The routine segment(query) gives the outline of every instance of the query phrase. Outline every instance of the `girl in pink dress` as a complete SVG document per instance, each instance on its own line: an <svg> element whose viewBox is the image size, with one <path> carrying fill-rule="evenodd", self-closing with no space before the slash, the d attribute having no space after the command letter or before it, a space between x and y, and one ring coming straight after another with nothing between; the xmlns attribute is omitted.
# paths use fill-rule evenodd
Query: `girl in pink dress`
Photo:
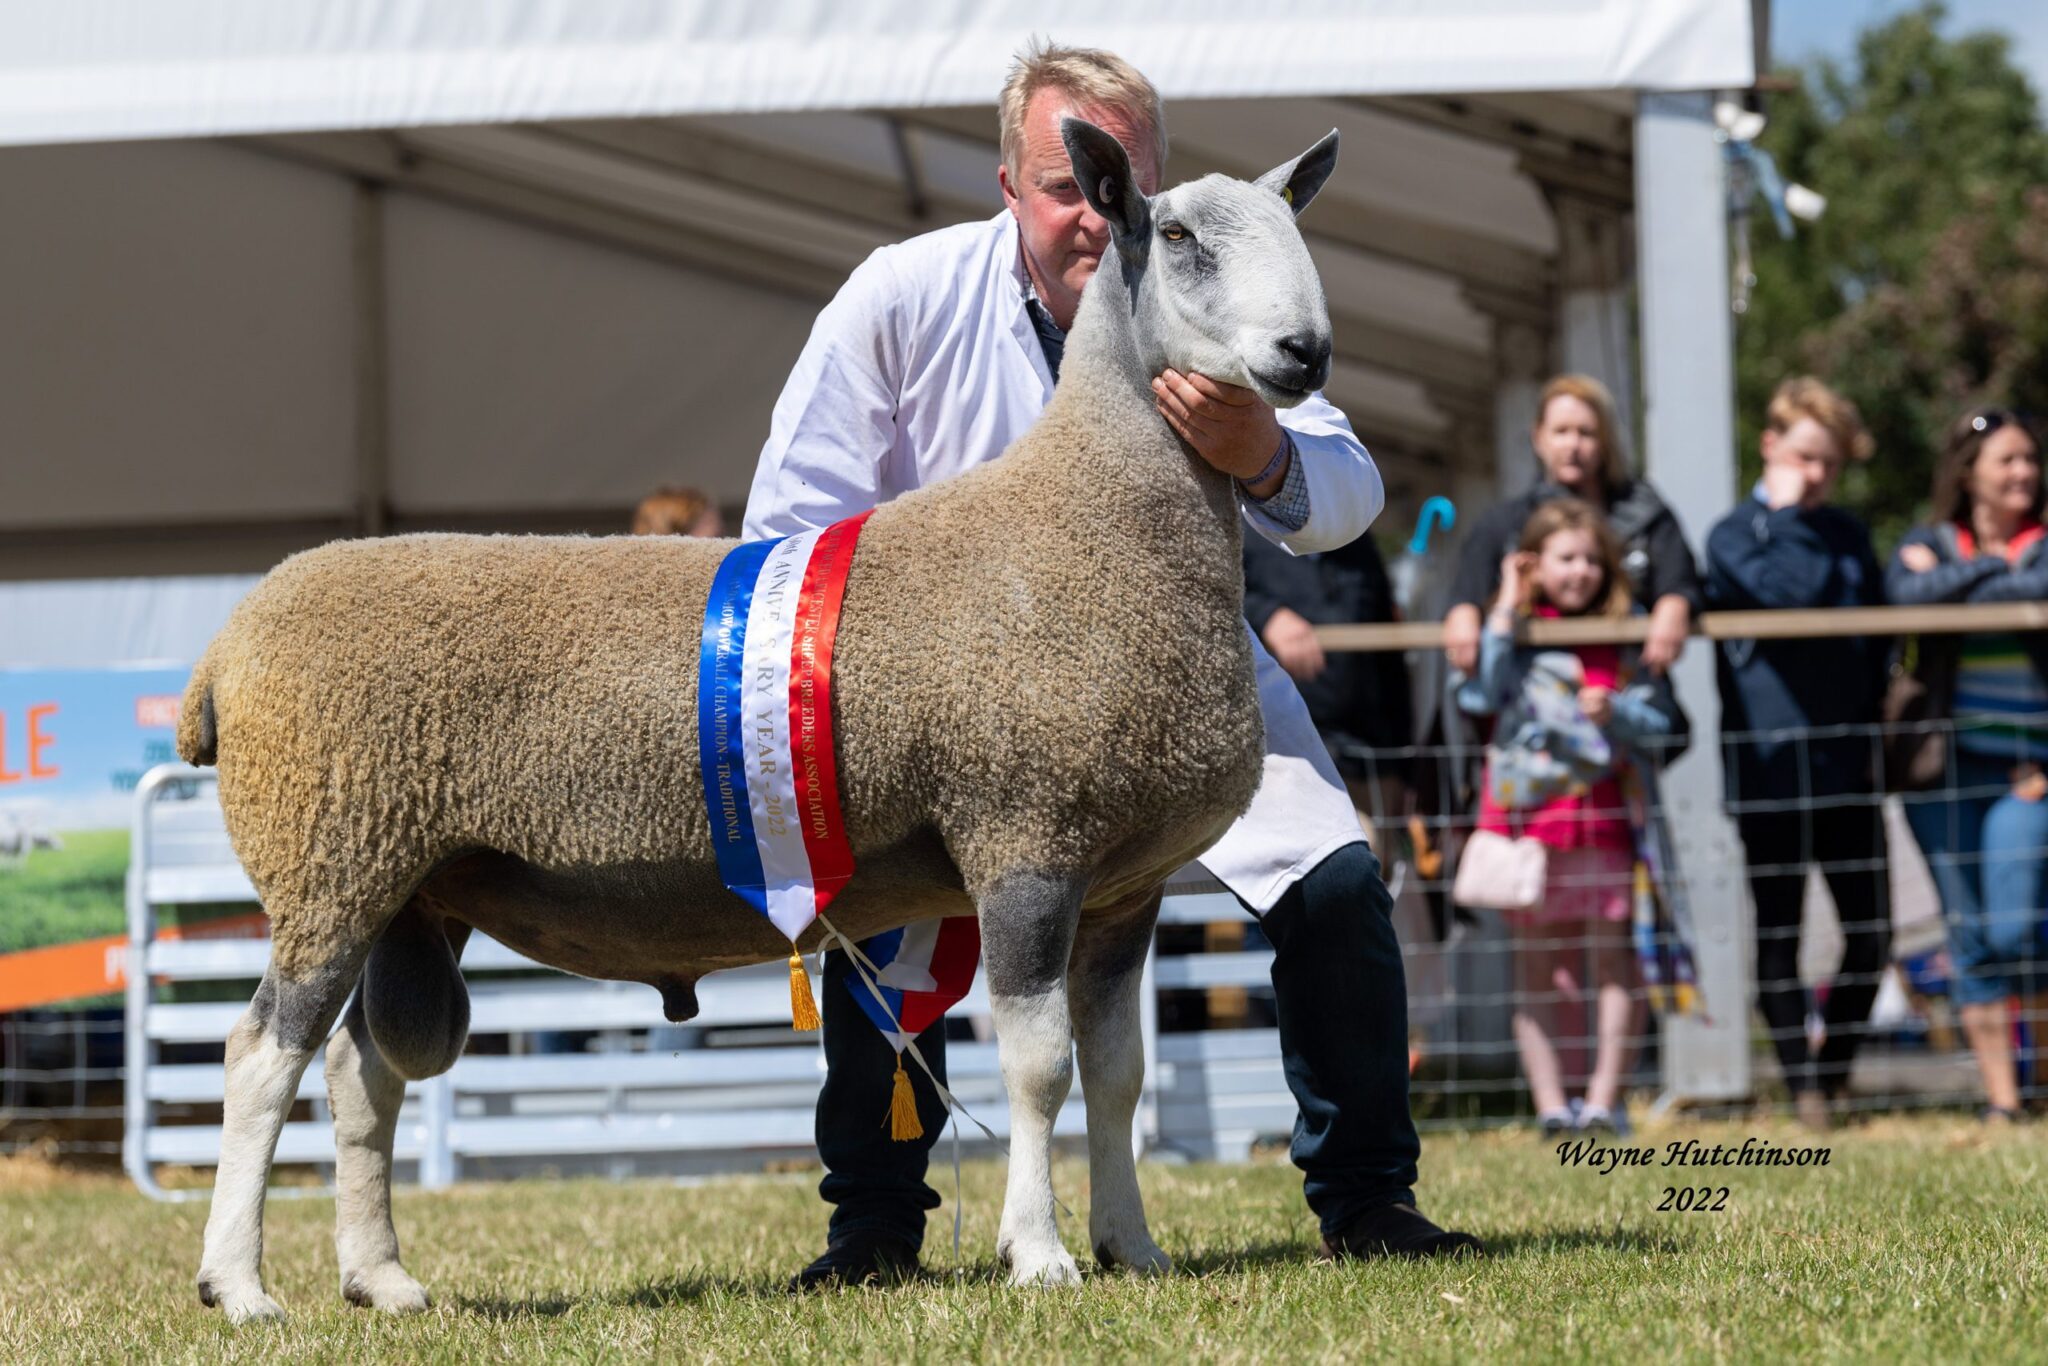
<svg viewBox="0 0 2048 1366"><path fill-rule="evenodd" d="M1638 844L1624 788L1631 766L1650 748L1681 733L1686 724L1664 680L1643 675L1630 649L1609 644L1540 649L1515 642L1520 617L1629 616L1631 606L1617 541L1593 507L1575 499L1541 504L1525 526L1519 548L1503 561L1500 592L1485 623L1477 672L1458 689L1458 703L1467 713L1496 717L1482 787L1478 829L1545 845L1546 876L1542 899L1531 908L1506 912L1514 940L1517 1009L1512 1020L1521 1063L1545 1133L1621 1134L1628 1129L1620 1093L1644 1019L1631 926ZM1583 1099L1569 1099L1566 1085L1583 1077ZM1590 1006L1592 1059L1586 1066Z"/></svg>

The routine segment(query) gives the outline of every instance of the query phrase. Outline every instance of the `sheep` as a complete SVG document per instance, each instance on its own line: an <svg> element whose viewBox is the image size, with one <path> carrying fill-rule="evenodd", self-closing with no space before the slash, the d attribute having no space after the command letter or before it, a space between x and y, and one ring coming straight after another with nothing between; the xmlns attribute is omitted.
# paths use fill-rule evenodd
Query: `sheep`
<svg viewBox="0 0 2048 1366"><path fill-rule="evenodd" d="M1168 366L1251 387L1276 406L1298 402L1327 377L1329 323L1320 283L1293 219L1334 168L1336 132L1252 184L1213 175L1147 200L1113 137L1073 118L1062 130L1082 193L1111 226L1116 255L1089 285L1067 347L1061 385L1037 425L993 463L878 507L859 538L839 624L833 695L842 804L857 867L830 917L852 939L933 917L978 914L1013 1130L998 1250L1014 1283L1071 1284L1079 1271L1059 1240L1047 1149L1077 1053L1088 1104L1092 1246L1101 1265L1164 1272L1138 1193L1129 1129L1142 1082L1139 982L1165 877L1214 842L1249 803L1260 778L1263 734L1242 604L1239 512L1232 483L1176 438L1152 406L1149 379ZM249 594L202 657L183 700L177 744L189 762L217 765L222 814L272 923L271 965L229 1039L220 1162L199 1273L200 1298L235 1321L282 1316L260 1281L263 1201L275 1141L304 1068L323 1038L336 1139L337 1249L344 1297L385 1311L423 1310L428 1295L400 1264L389 1199L392 1137L404 1084L452 1066L467 1034L467 999L457 960L472 929L571 973L651 984L672 1021L691 1019L702 974L786 955L780 932L719 884L696 754L699 631L711 579L731 541L413 535L333 544L287 559ZM1156 217L1200 235L1201 251L1165 250Z"/></svg>

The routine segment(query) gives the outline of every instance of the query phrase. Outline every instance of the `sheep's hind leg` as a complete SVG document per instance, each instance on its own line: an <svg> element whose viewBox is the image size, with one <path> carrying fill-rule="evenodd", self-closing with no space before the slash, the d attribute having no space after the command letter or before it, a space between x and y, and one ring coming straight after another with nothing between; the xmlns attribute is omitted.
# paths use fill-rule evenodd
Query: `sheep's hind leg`
<svg viewBox="0 0 2048 1366"><path fill-rule="evenodd" d="M398 1243L391 1215L392 1149L406 1082L382 1056L372 1039L360 991L349 1004L340 1029L327 1043L325 1069L336 1140L336 1240L342 1295L352 1303L395 1313L423 1312L431 1303L424 1289L400 1264Z"/></svg>
<svg viewBox="0 0 2048 1366"><path fill-rule="evenodd" d="M1068 990L1087 1114L1090 1161L1090 1244L1101 1267L1125 1267L1142 1274L1165 1274L1173 1265L1150 1236L1137 1178L1132 1128L1143 1085L1144 1059L1141 1019L1143 971L1161 896L1155 891L1139 900L1081 918L1068 971Z"/></svg>
<svg viewBox="0 0 2048 1366"><path fill-rule="evenodd" d="M1064 1285L1079 1282L1078 1265L1061 1243L1050 1176L1050 1140L1053 1123L1070 1090L1072 1075L1072 1040L1065 976L1086 881L1085 877L1020 872L1002 875L978 905L1000 1062L1010 1106L1011 1132L1006 1199L999 1230L998 1255L1008 1265L1012 1284Z"/></svg>
<svg viewBox="0 0 2048 1366"><path fill-rule="evenodd" d="M307 1064L334 1022L362 967L361 951L342 956L296 981L280 970L275 957L251 1003L227 1039L224 1111L220 1157L197 1285L202 1303L222 1308L232 1323L283 1318L282 1308L264 1292L261 1279L264 1210L267 1182L278 1138Z"/></svg>

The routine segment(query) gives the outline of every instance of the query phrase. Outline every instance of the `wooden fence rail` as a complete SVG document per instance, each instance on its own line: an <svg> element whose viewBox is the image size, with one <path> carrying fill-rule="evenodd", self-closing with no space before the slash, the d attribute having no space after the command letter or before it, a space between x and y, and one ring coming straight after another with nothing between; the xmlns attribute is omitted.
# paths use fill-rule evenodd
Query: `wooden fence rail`
<svg viewBox="0 0 2048 1366"><path fill-rule="evenodd" d="M1847 608L1726 611L1703 613L1695 622L1695 636L1714 640L1814 638L2048 630L2048 602L2029 602ZM1358 652L1441 648L1443 641L1441 621L1368 624L1335 624L1316 627L1317 637L1325 651ZM1563 618L1524 620L1519 637L1536 645L1563 645L1639 643L1647 633L1649 618L1638 616L1626 618Z"/></svg>

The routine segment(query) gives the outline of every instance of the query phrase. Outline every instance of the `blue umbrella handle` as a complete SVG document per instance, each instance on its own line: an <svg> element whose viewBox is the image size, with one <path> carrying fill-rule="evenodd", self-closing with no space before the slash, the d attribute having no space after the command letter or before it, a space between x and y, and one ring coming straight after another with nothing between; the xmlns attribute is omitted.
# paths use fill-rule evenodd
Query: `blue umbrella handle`
<svg viewBox="0 0 2048 1366"><path fill-rule="evenodd" d="M1450 499L1441 495L1428 498L1421 507L1415 532L1407 547L1410 553L1419 556L1426 553L1431 532L1438 527L1448 531L1456 525L1456 510Z"/></svg>

